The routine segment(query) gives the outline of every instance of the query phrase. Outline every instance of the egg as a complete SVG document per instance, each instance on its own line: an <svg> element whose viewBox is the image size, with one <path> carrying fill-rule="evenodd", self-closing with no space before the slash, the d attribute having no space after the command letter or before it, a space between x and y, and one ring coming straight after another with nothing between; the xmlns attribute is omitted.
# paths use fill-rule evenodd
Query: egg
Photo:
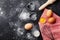
<svg viewBox="0 0 60 40"><path fill-rule="evenodd" d="M51 17L53 15L52 10L48 10L46 14L47 17Z"/></svg>
<svg viewBox="0 0 60 40"><path fill-rule="evenodd" d="M46 19L42 17L41 17L39 21L39 22L44 24L45 22L46 24Z"/></svg>
<svg viewBox="0 0 60 40"><path fill-rule="evenodd" d="M52 17L48 19L48 23L55 23L56 19L53 17Z"/></svg>
<svg viewBox="0 0 60 40"><path fill-rule="evenodd" d="M24 28L27 30L31 30L33 28L33 24L32 23L29 23L25 24Z"/></svg>

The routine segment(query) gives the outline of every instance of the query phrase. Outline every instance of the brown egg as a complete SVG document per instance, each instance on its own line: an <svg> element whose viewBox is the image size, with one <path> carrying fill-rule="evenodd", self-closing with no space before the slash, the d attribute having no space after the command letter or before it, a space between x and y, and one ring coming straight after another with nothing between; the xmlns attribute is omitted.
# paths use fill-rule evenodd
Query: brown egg
<svg viewBox="0 0 60 40"><path fill-rule="evenodd" d="M48 10L46 14L47 17L51 17L53 14L52 15L52 10Z"/></svg>
<svg viewBox="0 0 60 40"><path fill-rule="evenodd" d="M51 23L55 23L56 19L53 17L52 17L48 19L48 22Z"/></svg>
<svg viewBox="0 0 60 40"><path fill-rule="evenodd" d="M33 26L33 24L32 23L29 23L25 24L24 28L27 30L31 30Z"/></svg>

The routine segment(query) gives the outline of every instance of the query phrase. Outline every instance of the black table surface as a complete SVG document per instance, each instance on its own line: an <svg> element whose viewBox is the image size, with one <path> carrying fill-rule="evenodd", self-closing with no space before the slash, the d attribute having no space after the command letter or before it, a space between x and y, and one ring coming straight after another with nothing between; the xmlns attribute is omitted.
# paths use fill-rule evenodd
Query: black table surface
<svg viewBox="0 0 60 40"><path fill-rule="evenodd" d="M18 13L21 13L21 11L18 12L16 12L15 8L19 7L20 2L24 2L24 5L25 5L23 8L26 8L28 10L27 7L26 7L28 3L30 3L31 1L37 1L37 0L0 0L0 6L2 8L2 11L4 11L4 14L2 16L0 16L0 40L29 40L29 39L25 38L26 36L25 37L26 33L32 33L25 30L25 33L22 38L22 36L20 37L20 36L17 36L16 31L13 31L13 29L18 29L14 26L14 23L16 23L16 22L18 23L21 22L21 26L24 26L25 24L30 22L34 24L37 25L37 28L38 30L41 31L39 30L38 22L41 15L43 13L43 10L42 11L36 10L36 11L31 11L29 10L30 12L34 12L37 13L37 20L33 21L32 20L28 20L28 21L23 21L24 20L20 21L20 19L18 19L18 16L17 15L18 15ZM47 9L52 9L58 15L60 16L60 0L56 0L56 2L53 4L46 7ZM40 6L46 2L47 0L38 0ZM40 33L40 36L38 38L36 38L36 40L43 40L42 37ZM9 23L12 22L13 24L10 25ZM38 8L37 8L38 9ZM16 14L17 13L17 14ZM18 20L19 20L19 21ZM24 37L24 38L23 37ZM32 39L31 40L32 40Z"/></svg>

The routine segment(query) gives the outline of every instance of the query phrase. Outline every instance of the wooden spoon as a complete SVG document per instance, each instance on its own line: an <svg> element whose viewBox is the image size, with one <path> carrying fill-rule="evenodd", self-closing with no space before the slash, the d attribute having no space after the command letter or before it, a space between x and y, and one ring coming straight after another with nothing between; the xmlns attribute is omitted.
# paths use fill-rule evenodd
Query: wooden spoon
<svg viewBox="0 0 60 40"><path fill-rule="evenodd" d="M39 10L41 10L45 8L47 6L54 3L56 0L49 0L41 6L40 5Z"/></svg>

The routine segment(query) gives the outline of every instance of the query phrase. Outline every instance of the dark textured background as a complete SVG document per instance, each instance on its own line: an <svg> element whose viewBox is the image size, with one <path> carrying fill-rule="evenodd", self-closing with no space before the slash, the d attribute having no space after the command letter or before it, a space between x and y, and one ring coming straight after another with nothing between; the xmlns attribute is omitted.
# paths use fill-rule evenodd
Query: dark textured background
<svg viewBox="0 0 60 40"><path fill-rule="evenodd" d="M38 27L38 20L39 20L39 18L41 15L43 11L43 10L42 11L38 11L38 8L36 8L36 10L32 11L27 8L28 3L32 2L32 1L37 1L37 0L0 0L0 6L4 12L4 14L2 16L0 16L0 40L29 40L26 38L26 33L31 33L31 31L28 32L28 31L24 30L25 32L24 35L20 37L20 36L17 35L16 33L16 31L13 30L13 29L17 29L18 27L16 28L15 25L14 25L15 23L20 24L22 28L25 24L30 22L33 23L34 25L37 25L37 28L39 30L39 27ZM34 12L37 13L37 20L34 21L34 20L23 21L23 20L21 21L20 19L18 19L18 15L19 15L19 13L21 13L21 12L23 8L26 8L31 13L31 12ZM52 9L56 14L60 15L60 0L58 0L53 4L48 6L47 8L49 9ZM38 0L40 6L46 2L47 0ZM41 35L39 37L34 40L43 40ZM25 4L22 6L22 8L20 8L19 4L22 2ZM16 11L16 8L20 8L21 9L20 11ZM34 37L34 38L36 38ZM38 6L39 7L39 6ZM10 23L10 24L9 24ZM21 24L20 23L21 23ZM32 40L32 39L31 40Z"/></svg>

